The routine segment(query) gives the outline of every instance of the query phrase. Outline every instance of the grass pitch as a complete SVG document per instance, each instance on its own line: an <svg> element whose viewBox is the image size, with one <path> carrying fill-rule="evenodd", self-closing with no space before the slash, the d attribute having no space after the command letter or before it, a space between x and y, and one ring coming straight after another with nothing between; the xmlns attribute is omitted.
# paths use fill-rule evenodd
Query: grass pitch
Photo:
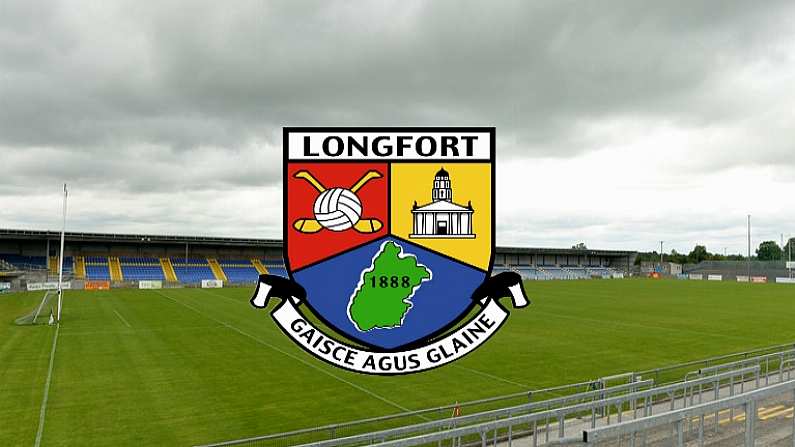
<svg viewBox="0 0 795 447"><path fill-rule="evenodd" d="M513 312L505 327L483 347L452 365L410 376L385 378L359 375L330 367L300 350L277 329L266 311L257 311L248 305L251 289L214 289L114 290L106 292L67 291L46 407L41 409L56 327L14 327L13 319L28 312L40 299L41 293L0 294L0 445L33 445L42 419L41 446L80 445L188 445L266 434L441 405L591 379L614 373L652 368L673 363L793 341L795 335L795 286L709 282L626 280L532 282L525 283L533 306Z"/></svg>

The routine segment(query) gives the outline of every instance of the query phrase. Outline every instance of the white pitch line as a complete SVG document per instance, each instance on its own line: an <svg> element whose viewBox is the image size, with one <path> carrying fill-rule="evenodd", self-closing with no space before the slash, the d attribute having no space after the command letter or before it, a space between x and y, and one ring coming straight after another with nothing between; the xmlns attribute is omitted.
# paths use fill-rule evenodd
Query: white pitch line
<svg viewBox="0 0 795 447"><path fill-rule="evenodd" d="M218 293L212 292L206 289L198 289L208 294L216 297L223 298L230 301L234 302L235 304L239 304L243 303L248 304L248 301L241 301Z"/></svg>
<svg viewBox="0 0 795 447"><path fill-rule="evenodd" d="M394 407L406 412L410 412L411 410L397 403L390 400L356 384L331 373L303 359L281 349L252 335L247 333L232 325L210 316L192 306L170 297L157 290L152 290L156 293L205 317L257 342L297 361L352 387ZM421 416L419 417L428 420Z"/></svg>
<svg viewBox="0 0 795 447"><path fill-rule="evenodd" d="M59 324L57 323L49 362L48 373L46 379L42 403L41 405L37 432L34 447L40 447L43 432L47 405L53 369L58 337L60 328Z"/></svg>
<svg viewBox="0 0 795 447"><path fill-rule="evenodd" d="M132 328L132 327L127 321L119 312L114 309L113 310L113 311L117 316L128 328Z"/></svg>
<svg viewBox="0 0 795 447"><path fill-rule="evenodd" d="M76 331L66 330L63 336L75 336L119 334L128 335L132 333L163 332L167 332L174 333L196 331L224 327L221 325L204 325L200 326L171 327L147 328L135 328L130 331L107 330L103 331Z"/></svg>
<svg viewBox="0 0 795 447"><path fill-rule="evenodd" d="M470 372L474 374L489 378L520 387L527 390L531 390L533 388L528 385L510 380L502 377L460 365L456 364L451 366Z"/></svg>

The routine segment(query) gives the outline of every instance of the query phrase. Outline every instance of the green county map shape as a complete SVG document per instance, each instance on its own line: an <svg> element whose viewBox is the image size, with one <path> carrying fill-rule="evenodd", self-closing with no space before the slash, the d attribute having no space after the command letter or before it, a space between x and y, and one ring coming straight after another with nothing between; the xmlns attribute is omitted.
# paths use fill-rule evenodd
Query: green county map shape
<svg viewBox="0 0 795 447"><path fill-rule="evenodd" d="M390 240L381 245L380 251L374 257L370 266L362 272L361 279L349 302L348 315L358 330L363 332L378 328L393 328L400 327L406 315L413 305L410 300L423 281L431 280L432 271L422 264L418 264L416 256L403 253L402 247ZM393 287L393 278L397 278L397 287ZM383 278L387 279L384 287Z"/></svg>

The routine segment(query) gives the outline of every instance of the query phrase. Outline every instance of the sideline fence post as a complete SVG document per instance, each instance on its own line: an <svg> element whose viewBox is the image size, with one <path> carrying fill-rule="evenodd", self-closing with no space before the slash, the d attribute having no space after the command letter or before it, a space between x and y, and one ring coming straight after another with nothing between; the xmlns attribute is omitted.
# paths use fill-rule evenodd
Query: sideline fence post
<svg viewBox="0 0 795 447"><path fill-rule="evenodd" d="M681 419L675 422L675 427L676 431L677 441L676 445L679 447L683 447L684 445L684 437L683 422Z"/></svg>
<svg viewBox="0 0 795 447"><path fill-rule="evenodd" d="M795 391L793 391L793 427L792 443L793 447L795 447Z"/></svg>
<svg viewBox="0 0 795 447"><path fill-rule="evenodd" d="M756 402L752 400L744 405L746 419L745 436L745 447L754 447L754 432L755 420L757 416L756 409Z"/></svg>

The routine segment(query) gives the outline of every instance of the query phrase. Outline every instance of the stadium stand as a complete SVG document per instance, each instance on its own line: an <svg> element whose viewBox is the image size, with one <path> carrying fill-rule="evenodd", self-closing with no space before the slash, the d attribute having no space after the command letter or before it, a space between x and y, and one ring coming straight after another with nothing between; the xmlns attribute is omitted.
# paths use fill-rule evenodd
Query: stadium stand
<svg viewBox="0 0 795 447"><path fill-rule="evenodd" d="M517 271L524 279L533 280L546 280L551 278L538 268L524 265L526 266L514 266L513 270Z"/></svg>
<svg viewBox="0 0 795 447"><path fill-rule="evenodd" d="M59 263L59 256L50 256L48 259L48 265L49 273L54 275L57 274L60 266ZM73 264L74 260L70 255L64 258L63 266L64 272L69 272L73 271Z"/></svg>
<svg viewBox="0 0 795 447"><path fill-rule="evenodd" d="M76 279L86 279L85 259L81 256L74 257L73 270L74 275Z"/></svg>
<svg viewBox="0 0 795 447"><path fill-rule="evenodd" d="M279 259L280 260L270 259L265 259L260 260L270 274L282 276L287 277L288 275L283 261Z"/></svg>
<svg viewBox="0 0 795 447"><path fill-rule="evenodd" d="M11 264L1 258L0 259L0 270L7 270L5 271L15 270L16 268Z"/></svg>
<svg viewBox="0 0 795 447"><path fill-rule="evenodd" d="M86 278L90 280L110 280L111 278L107 257L89 256L85 258L85 264Z"/></svg>
<svg viewBox="0 0 795 447"><path fill-rule="evenodd" d="M259 259L252 259L250 262L260 274L264 274L268 273L266 268L265 267Z"/></svg>
<svg viewBox="0 0 795 447"><path fill-rule="evenodd" d="M12 265L16 268L26 270L30 269L31 270L47 269L47 258L44 256L28 256L12 254L2 254L0 256L3 260Z"/></svg>
<svg viewBox="0 0 795 447"><path fill-rule="evenodd" d="M165 276L165 280L172 282L177 282L178 280L175 271L171 262L169 258L158 258Z"/></svg>
<svg viewBox="0 0 795 447"><path fill-rule="evenodd" d="M570 279L591 279L591 275L586 268L580 267L567 267L563 269L568 273Z"/></svg>
<svg viewBox="0 0 795 447"><path fill-rule="evenodd" d="M108 257L108 262L111 279L113 281L122 281L124 278L121 267L120 262L118 257L114 256Z"/></svg>
<svg viewBox="0 0 795 447"><path fill-rule="evenodd" d="M695 265L687 265L683 270L683 274L723 275L722 276L724 280L735 280L737 276L748 276L749 272L749 263L746 261L704 261ZM750 276L754 276L767 277L770 282L777 277L789 277L789 272L784 261L750 261Z"/></svg>
<svg viewBox="0 0 795 447"><path fill-rule="evenodd" d="M497 274L507 271L513 271L511 268L504 265L497 265L495 264L492 269L492 274L496 275Z"/></svg>
<svg viewBox="0 0 795 447"><path fill-rule="evenodd" d="M212 280L216 279L206 258L191 258L187 259L170 258L177 278L180 282L187 283L198 283L204 280Z"/></svg>
<svg viewBox="0 0 795 447"><path fill-rule="evenodd" d="M129 287L138 281L159 280L168 283L181 282L196 285L205 279L220 279L229 284L255 283L259 274L267 273L288 276L282 256L283 242L275 239L234 238L224 237L66 232L64 270L69 274L67 280L90 280L111 281L114 285ZM612 272L629 272L638 253L628 251L511 247L496 247L493 254L494 274L506 271L516 271L528 280L581 279L595 277L610 277ZM20 272L15 287L23 287L26 280L43 281L57 272L60 233L51 231L0 229L0 270Z"/></svg>
<svg viewBox="0 0 795 447"><path fill-rule="evenodd" d="M576 280L596 278L611 278L619 271L609 268L573 267L556 267L550 266L538 267L526 265L519 265L510 267L500 266L495 266L492 273L495 274L510 270L518 272L524 279L531 280Z"/></svg>
<svg viewBox="0 0 795 447"><path fill-rule="evenodd" d="M572 279L568 273L562 268L558 267L541 267L540 270L546 274L552 279L557 279L561 280Z"/></svg>
<svg viewBox="0 0 795 447"><path fill-rule="evenodd" d="M151 257L120 257L119 259L124 279L133 281L144 280L164 280L166 279L161 265L159 259Z"/></svg>
<svg viewBox="0 0 795 447"><path fill-rule="evenodd" d="M208 264L213 274L215 279L223 281L228 283L228 279L224 271L221 267L217 259L213 258L207 258Z"/></svg>
<svg viewBox="0 0 795 447"><path fill-rule="evenodd" d="M252 283L257 281L260 273L255 267L251 260L241 259L234 259L230 260L220 260L218 261L227 278L228 282L233 283Z"/></svg>
<svg viewBox="0 0 795 447"><path fill-rule="evenodd" d="M619 273L613 269L607 268L588 268L587 270L590 276L594 277L611 278L614 274Z"/></svg>

